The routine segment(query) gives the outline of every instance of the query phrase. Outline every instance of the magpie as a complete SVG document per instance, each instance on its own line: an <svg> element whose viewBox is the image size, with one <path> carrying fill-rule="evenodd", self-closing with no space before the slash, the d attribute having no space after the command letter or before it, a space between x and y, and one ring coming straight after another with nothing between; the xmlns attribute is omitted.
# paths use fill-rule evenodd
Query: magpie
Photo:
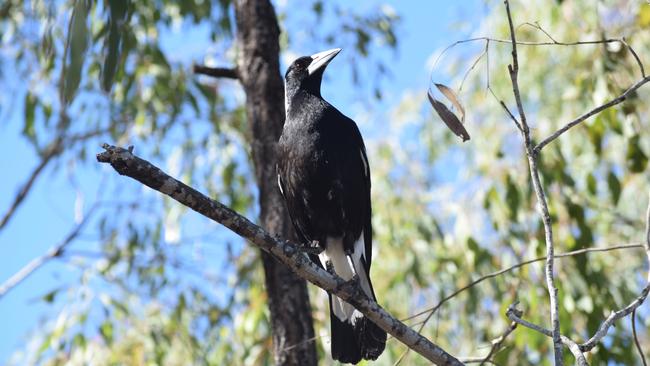
<svg viewBox="0 0 650 366"><path fill-rule="evenodd" d="M317 249L321 254L309 253L311 260L346 280L357 277L363 291L372 299L376 299L369 275L372 255L371 200L371 185L369 165L363 140L356 123L323 99L320 91L323 74L327 65L342 50L337 48L296 59L288 68L285 77L285 99L286 119L278 145L277 180L291 219L301 240L309 247ZM349 304L330 294L329 298L331 329L331 354L334 359L344 363L357 363L362 359L376 360L385 348L386 332Z"/></svg>

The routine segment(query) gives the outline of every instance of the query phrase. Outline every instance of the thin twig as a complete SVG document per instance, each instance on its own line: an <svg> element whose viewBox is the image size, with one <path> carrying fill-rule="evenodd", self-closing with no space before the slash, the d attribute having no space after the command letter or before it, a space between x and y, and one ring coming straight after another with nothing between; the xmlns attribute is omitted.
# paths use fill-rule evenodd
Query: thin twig
<svg viewBox="0 0 650 366"><path fill-rule="evenodd" d="M576 125L577 125L589 118L611 107L621 103L626 100L629 95L650 81L650 76L647 76L638 81L627 89L620 95L614 99L591 110L585 113L567 124L539 143L534 149L537 154L548 144Z"/></svg>
<svg viewBox="0 0 650 366"><path fill-rule="evenodd" d="M642 77L646 77L643 64L635 51L627 42L624 37L619 38L610 38L599 40L567 41L552 41L548 42L530 41L517 41L517 44L521 46L569 46L592 45L599 44L620 43L628 49L635 59L639 67ZM482 41L488 41L496 43L512 44L512 39L501 39L485 36L481 36L457 41L444 48L434 62L433 68L435 68L442 56L451 49L461 44Z"/></svg>
<svg viewBox="0 0 650 366"><path fill-rule="evenodd" d="M632 311L631 318L631 326L632 328L634 341L638 352L644 366L647 366L647 362L641 346L637 335L636 326L636 309Z"/></svg>
<svg viewBox="0 0 650 366"><path fill-rule="evenodd" d="M62 148L62 140L58 138L45 150L45 154L42 157L40 162L32 172L26 182L25 182L17 193L12 203L0 221L0 231L4 228L28 194L35 181L43 171L45 167L49 164L53 157L59 154Z"/></svg>
<svg viewBox="0 0 650 366"><path fill-rule="evenodd" d="M108 131L107 129L100 129L69 136L60 135L53 140L41 153L41 161L34 169L25 182L16 194L12 203L5 213L0 221L0 232L6 226L29 193L33 185L50 162L58 155L63 152L64 148L75 142L82 141L98 136Z"/></svg>
<svg viewBox="0 0 650 366"><path fill-rule="evenodd" d="M550 301L550 315L553 335L554 355L555 366L559 366L563 365L563 346L560 337L560 327L558 297L558 290L555 284L554 273L554 248L552 226L551 219L546 198L545 193L540 180L537 162L538 155L534 149L530 134L530 130L527 122L519 87L518 80L519 65L518 60L516 35L512 18L509 1L505 0L504 2L507 14L512 46L512 65L508 66L513 92L519 113L523 138L526 151L533 188L537 197L539 213L542 219L545 233L546 253L546 257L545 275Z"/></svg>
<svg viewBox="0 0 650 366"><path fill-rule="evenodd" d="M62 255L66 247L77 237L92 215L96 207L94 206L63 240L58 244L52 247L44 254L36 258L31 261L3 283L0 286L0 299L16 286L22 282L39 268L52 259Z"/></svg>
<svg viewBox="0 0 650 366"><path fill-rule="evenodd" d="M239 79L239 75L236 69L234 68L209 67L201 65L193 65L193 72L197 74L201 74L217 78L222 78Z"/></svg>
<svg viewBox="0 0 650 366"><path fill-rule="evenodd" d="M475 69L476 66L482 58L488 54L489 41L486 41L486 45L483 52L476 58L470 67L465 73L458 90L459 95L462 91L463 86L471 71Z"/></svg>
<svg viewBox="0 0 650 366"><path fill-rule="evenodd" d="M583 361L584 357L578 358L583 352L587 352L591 350L604 338L608 331L615 321L635 312L638 307L641 306L648 296L650 289L650 268L648 271L648 282L639 295L628 305L624 308L612 312L600 326L594 335L587 341L579 345L572 341L568 338L560 335L562 343L568 346L576 358L579 365L587 365L586 360ZM506 314L508 318L524 326L546 335L550 337L556 335L551 331L529 322L521 318L522 312L516 308L517 301L508 307ZM643 247L650 265L650 194L646 216L645 242Z"/></svg>
<svg viewBox="0 0 650 366"><path fill-rule="evenodd" d="M644 302L650 291L650 269L649 267L646 287L645 285L640 295L626 307L617 311L613 311L608 317L600 326L596 333L586 342L580 345L580 349L585 352L590 350L595 347L598 343L606 334L615 321L630 314ZM645 240L644 247L649 264L650 266L650 195L649 193L648 205L646 215L646 221Z"/></svg>
<svg viewBox="0 0 650 366"><path fill-rule="evenodd" d="M487 362L491 362L491 358L500 350L505 340L517 327L517 323L513 321L503 333L501 336L491 341L492 346L489 352L478 366L483 366Z"/></svg>
<svg viewBox="0 0 650 366"><path fill-rule="evenodd" d="M434 313L445 303L465 291L488 279L494 278L529 264L545 260L546 256L541 256L539 257L523 261L506 268L496 271L480 277L466 285L456 290L443 298L434 306L421 311L401 320L404 321L412 319L428 313ZM600 252L606 252L618 250L644 248L643 244L637 243L639 244L628 244L599 248L586 248L564 253L559 253L555 255L555 258L563 258L570 257L582 254Z"/></svg>
<svg viewBox="0 0 650 366"><path fill-rule="evenodd" d="M516 322L516 323L552 338L553 334L551 330L544 328L521 318L523 312L517 308L518 301L516 301L509 306L506 312L506 316L512 321ZM561 342L568 347L576 359L577 364L580 366L589 366L579 346L573 341L567 337L560 335Z"/></svg>

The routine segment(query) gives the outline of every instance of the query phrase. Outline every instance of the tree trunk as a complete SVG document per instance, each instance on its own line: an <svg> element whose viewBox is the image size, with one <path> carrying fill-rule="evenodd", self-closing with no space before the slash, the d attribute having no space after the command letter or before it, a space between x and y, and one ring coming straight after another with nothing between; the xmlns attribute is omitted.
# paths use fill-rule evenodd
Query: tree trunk
<svg viewBox="0 0 650 366"><path fill-rule="evenodd" d="M251 131L251 142L254 167L259 190L259 202L261 209L261 225L273 234L286 238L292 238L293 230L283 201L276 183L276 145L282 130L285 117L284 106L284 87L279 68L279 27L274 9L269 0L235 0L235 10L239 56L237 61L238 75L247 96L246 106L247 118ZM265 274L266 289L268 294L273 338L275 364L280 365L317 365L317 360L312 317L306 283L283 265L262 251L262 258Z"/></svg>

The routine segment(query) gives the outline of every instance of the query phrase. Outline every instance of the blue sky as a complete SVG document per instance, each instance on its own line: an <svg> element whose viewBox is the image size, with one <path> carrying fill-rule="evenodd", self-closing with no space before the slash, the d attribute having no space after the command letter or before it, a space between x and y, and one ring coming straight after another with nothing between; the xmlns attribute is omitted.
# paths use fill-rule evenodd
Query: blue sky
<svg viewBox="0 0 650 366"><path fill-rule="evenodd" d="M399 45L396 55L391 51L377 50L388 63L391 76L382 86L385 97L382 102L360 103L356 97L357 89L352 86L348 77L336 78L337 72L345 67L342 62L330 64L323 89L323 95L347 115L354 116L366 108L373 108L375 114L386 113L406 90L423 90L428 87L430 72L426 65L432 54L459 39L465 38L478 26L481 16L486 12L484 0L471 0L459 2L445 1L367 1L357 4L362 9L369 9L379 3L385 3L393 7L403 20L397 32ZM64 172L69 159L63 159L61 164L49 166L36 183L27 199L6 228L0 232L0 246L6 254L0 258L0 283L7 279L32 259L46 252L49 247L63 239L75 219L75 210L81 198L76 195L73 184L82 185L91 194L100 190L101 172L93 167L94 151L89 151L87 162L78 162L77 180L70 179ZM55 287L77 278L78 272L75 268L58 261L51 261L0 300L0 363L4 363L14 350L26 344L28 332L33 331L52 308L43 303L40 297ZM8 93L0 96L0 115L4 122L0 122L0 165L7 174L0 181L0 213L4 214L19 187L38 162L35 152L20 135L23 123L22 108L9 108L22 102L12 99L17 93ZM179 49L177 54L184 56L188 65L201 57L204 47L199 44L185 44L186 35L181 32L169 35L166 47ZM278 5L281 11L289 11L290 2L281 1ZM81 241L73 244L73 248L83 248L93 244ZM20 88L19 81L14 79L8 90ZM373 134L372 127L363 125L364 133ZM293 19L301 16L292 14ZM316 52L322 49L314 49L310 52Z"/></svg>

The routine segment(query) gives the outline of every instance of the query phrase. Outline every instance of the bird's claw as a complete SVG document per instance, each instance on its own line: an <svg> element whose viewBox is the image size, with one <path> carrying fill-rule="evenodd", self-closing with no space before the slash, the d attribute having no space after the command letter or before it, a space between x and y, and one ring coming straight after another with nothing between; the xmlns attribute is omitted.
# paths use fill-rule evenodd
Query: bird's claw
<svg viewBox="0 0 650 366"><path fill-rule="evenodd" d="M300 247L300 251L301 251L307 254L315 255L319 255L323 250L324 249L318 246L302 246L304 247Z"/></svg>

